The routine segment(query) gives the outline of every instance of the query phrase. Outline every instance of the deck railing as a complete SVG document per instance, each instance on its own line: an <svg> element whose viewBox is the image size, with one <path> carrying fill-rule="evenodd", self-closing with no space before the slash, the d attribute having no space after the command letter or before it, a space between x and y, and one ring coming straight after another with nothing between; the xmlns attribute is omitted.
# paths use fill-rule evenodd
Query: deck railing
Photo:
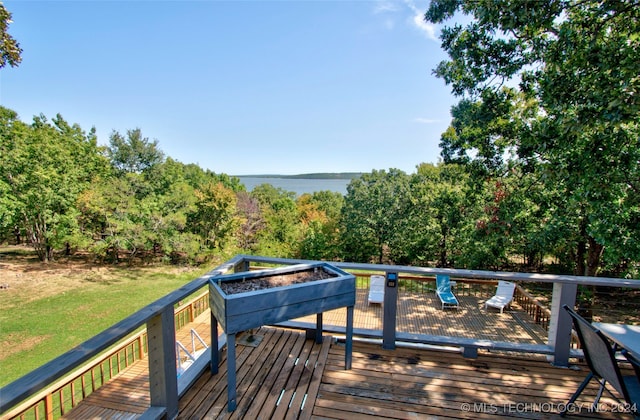
<svg viewBox="0 0 640 420"><path fill-rule="evenodd" d="M520 306L532 319L536 324L540 324L547 332L550 325L551 315L551 310L542 304L537 298L532 295L521 286L517 284L516 290L514 295L514 299Z"/></svg>
<svg viewBox="0 0 640 420"><path fill-rule="evenodd" d="M85 365L24 401L3 417L25 420L36 419L45 419L50 420L59 418L63 416L87 397L136 362L145 358L148 354L147 333L146 328L120 343L113 349L102 355L96 360ZM179 330L203 313L208 309L208 290L195 297L189 297L188 302L179 306L175 310L175 329Z"/></svg>
<svg viewBox="0 0 640 420"><path fill-rule="evenodd" d="M175 309L175 329L179 330L188 324L192 322L199 316L209 309L208 289L189 301L186 303L181 305Z"/></svg>
<svg viewBox="0 0 640 420"><path fill-rule="evenodd" d="M52 385L35 394L5 415L7 418L32 419L52 419L61 417L77 405L81 401L135 362L145 357L146 332L142 331L96 361L84 366L62 378Z"/></svg>
<svg viewBox="0 0 640 420"><path fill-rule="evenodd" d="M196 279L144 308L65 354L0 389L0 415L7 418L10 409L25 400L39 397L42 390L69 380L76 370L108 349L146 326L147 342L134 340L137 344L120 356L116 355L112 367L141 354L145 347L148 352L151 405L144 414L144 418L176 417L178 410L178 399L210 364L211 348L178 378L175 357L176 340L175 330L208 309L205 296L209 278L232 271L247 271L254 265L287 265L312 261L239 255L207 274ZM454 278L466 279L465 286L456 291L461 294L486 294L493 291L496 280L516 281L521 284L532 282L553 284L553 293L549 313L537 308L540 303L519 289L518 303L534 311L533 318L548 323L548 344L502 343L487 340L403 333L396 331L396 293L385 293L383 331L354 329L354 334L381 340L382 347L393 348L400 343L420 343L459 346L466 356L474 357L479 349L499 349L547 354L554 358L554 364L566 366L571 355L571 318L560 309L564 304L575 305L577 285L604 286L640 289L640 280L623 279L448 269L335 262L336 267L352 272L372 272L397 275L402 274L401 288L428 290L435 274L447 274ZM80 385L74 385L74 391L56 391L45 397L51 407L55 398L66 400L65 393L72 395L85 392L86 383L80 379ZM180 306L180 302L199 292L198 303ZM174 309L177 304L181 309L180 316L176 316ZM301 327L314 329L315 323ZM219 342L220 347L225 345L224 337ZM110 376L105 374L101 381ZM339 333L341 328L333 328ZM79 379L84 375L78 372Z"/></svg>

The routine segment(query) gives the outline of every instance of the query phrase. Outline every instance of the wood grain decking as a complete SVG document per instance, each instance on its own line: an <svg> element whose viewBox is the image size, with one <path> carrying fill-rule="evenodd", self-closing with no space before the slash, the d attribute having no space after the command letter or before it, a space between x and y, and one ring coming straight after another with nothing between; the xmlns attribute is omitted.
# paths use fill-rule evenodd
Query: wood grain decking
<svg viewBox="0 0 640 420"><path fill-rule="evenodd" d="M485 354L476 359L465 359L458 353L440 351L402 348L383 350L378 344L354 343L352 370L344 370L344 346L326 336L322 346L305 339L303 333L273 328L262 328L258 332L266 337L257 349L244 348L239 360L239 408L231 414L226 411L226 375L222 372L214 377L206 372L180 401L179 419L205 418L290 419L374 419L452 418L487 419L499 417L516 418L554 418L587 374L586 366L578 365L571 369L554 368L544 357L512 356ZM596 413L589 410L598 389L594 381L579 399L568 418L633 418L630 414L617 413L619 405L608 396L604 396ZM254 359L252 354L264 345L265 358Z"/></svg>
<svg viewBox="0 0 640 420"><path fill-rule="evenodd" d="M180 400L178 419L227 418L267 419L302 418L368 419L379 418L465 418L480 419L501 417L548 418L556 417L559 404L564 404L588 372L582 363L571 369L554 368L543 356L505 354L482 352L477 359L468 359L456 352L410 348L383 350L380 345L354 341L352 370L344 370L344 345L329 336L325 336L322 345L306 338L304 332L271 327L263 327L252 332L263 337L256 347L237 344L237 409L232 413L227 412L226 350L222 352L219 374L215 375L205 372ZM483 301L473 297L459 297L462 309L442 311L437 302L404 294L400 298L398 319L400 331L447 335L482 337L489 335L492 339L538 343L547 334L538 326L527 323L526 314L515 310L501 313L483 310ZM143 360L91 395L65 417L79 419L136 419L149 404L147 362ZM582 395L574 408L581 411L566 418L633 418L629 415L615 412L620 407L605 393L598 410L590 413L588 407L595 397L597 386L593 382ZM382 305L367 305L359 295L353 324L357 328L381 328ZM193 327L209 343L208 313L180 331L178 339L187 342L188 331ZM325 313L325 324L343 322L334 317L344 316L344 309Z"/></svg>

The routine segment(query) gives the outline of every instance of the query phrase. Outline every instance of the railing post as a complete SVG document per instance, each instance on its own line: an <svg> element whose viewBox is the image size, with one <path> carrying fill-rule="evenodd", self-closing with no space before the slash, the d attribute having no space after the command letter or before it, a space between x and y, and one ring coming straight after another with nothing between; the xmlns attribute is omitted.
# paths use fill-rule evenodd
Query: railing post
<svg viewBox="0 0 640 420"><path fill-rule="evenodd" d="M243 260L234 266L234 273L250 271L250 261L246 260Z"/></svg>
<svg viewBox="0 0 640 420"><path fill-rule="evenodd" d="M140 334L137 339L138 345L138 359L140 360L144 359L144 349L143 334Z"/></svg>
<svg viewBox="0 0 640 420"><path fill-rule="evenodd" d="M149 363L149 379L151 407L165 407L167 418L175 418L178 413L178 394L176 360L175 345L176 347L175 336L174 311L172 306L166 306L162 313L150 319L147 324Z"/></svg>
<svg viewBox="0 0 640 420"><path fill-rule="evenodd" d="M387 272L386 275L383 311L383 342L382 347L385 349L395 349L396 329L397 302L398 290L398 272Z"/></svg>
<svg viewBox="0 0 640 420"><path fill-rule="evenodd" d="M570 351L571 341L572 321L570 315L562 308L565 304L572 308L574 307L577 294L577 283L559 283L555 282L553 286L553 293L551 305L551 318L549 322L548 344L554 348L553 361L553 365L565 367L568 366Z"/></svg>

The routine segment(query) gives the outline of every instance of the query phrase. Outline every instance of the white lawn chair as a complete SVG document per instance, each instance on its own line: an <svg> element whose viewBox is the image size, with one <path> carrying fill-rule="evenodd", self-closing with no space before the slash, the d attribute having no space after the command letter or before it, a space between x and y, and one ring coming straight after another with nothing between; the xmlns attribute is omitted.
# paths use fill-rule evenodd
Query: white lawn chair
<svg viewBox="0 0 640 420"><path fill-rule="evenodd" d="M514 293L515 289L515 283L503 281L499 281L495 295L485 302L485 309L488 309L488 307L492 307L500 309L500 313L503 313L504 308L509 305L513 298Z"/></svg>
<svg viewBox="0 0 640 420"><path fill-rule="evenodd" d="M370 289L368 297L368 304L375 303L383 303L384 299L385 283L385 277L380 275L374 275L370 277Z"/></svg>

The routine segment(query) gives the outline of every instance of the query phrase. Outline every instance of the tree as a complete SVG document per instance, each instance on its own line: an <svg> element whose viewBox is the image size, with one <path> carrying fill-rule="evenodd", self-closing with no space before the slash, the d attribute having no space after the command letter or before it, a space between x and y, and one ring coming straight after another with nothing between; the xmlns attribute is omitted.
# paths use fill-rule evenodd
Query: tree
<svg viewBox="0 0 640 420"><path fill-rule="evenodd" d="M409 222L404 234L407 251L412 263L418 264L433 263L441 267L455 266L456 257L462 253L460 249L463 242L462 234L466 222L470 215L470 207L467 201L468 196L467 185L468 177L463 167L454 164L444 165L422 164L418 166L416 174L411 175L411 204L408 217Z"/></svg>
<svg viewBox="0 0 640 420"><path fill-rule="evenodd" d="M304 194L297 199L298 210L304 230L299 252L301 258L308 259L328 260L335 259L339 252L340 229L339 224L340 212L345 198L340 193L328 191L319 191L312 194Z"/></svg>
<svg viewBox="0 0 640 420"><path fill-rule="evenodd" d="M195 203L195 211L189 215L189 224L194 233L201 237L205 248L212 249L223 247L228 240L234 235L238 222L236 208L237 199L235 193L219 182L215 183L212 182L202 186L195 191L196 202Z"/></svg>
<svg viewBox="0 0 640 420"><path fill-rule="evenodd" d="M245 191L241 191L237 193L237 209L240 226L237 232L237 240L239 248L245 250L252 251L256 251L259 241L258 233L265 227L265 222L260 208L260 204L257 198L253 197Z"/></svg>
<svg viewBox="0 0 640 420"><path fill-rule="evenodd" d="M20 63L22 58L21 57L22 50L19 45L19 44L8 32L8 25L13 22L11 20L12 15L4 6L0 1L0 70L8 64L13 67L17 67Z"/></svg>
<svg viewBox="0 0 640 420"><path fill-rule="evenodd" d="M138 223L140 210L134 192L134 188L127 176L120 177L106 177L95 181L91 189L86 189L78 196L77 203L79 214L78 221L87 241L86 247L101 260L116 263L120 262L122 252L127 252L130 256L136 253L141 242L143 230L142 224Z"/></svg>
<svg viewBox="0 0 640 420"><path fill-rule="evenodd" d="M128 130L126 138L116 131L113 131L110 137L110 144L108 150L108 155L114 168L119 171L133 173L141 173L162 162L164 158L163 152L159 149L157 140L151 141L147 138L143 137L140 128Z"/></svg>
<svg viewBox="0 0 640 420"><path fill-rule="evenodd" d="M536 172L539 180L560 193L562 209L555 214L577 214L573 228L577 274L596 275L603 255L609 250L623 259L640 260L639 250L626 239L640 234L638 194L640 183L640 1L551 1L493 0L488 1L432 0L425 19L438 24L461 12L471 17L468 24L443 28L442 46L451 58L439 64L435 71L462 100L454 110L454 135L450 132L442 137L445 162L452 157L483 164L485 168L504 170L504 156L511 151L522 169ZM619 231L625 232L622 239L616 236Z"/></svg>
<svg viewBox="0 0 640 420"><path fill-rule="evenodd" d="M96 176L107 167L93 130L86 134L78 125L71 126L59 115L54 118L51 123L42 115L34 118L32 125L28 126L17 120L15 114L4 109L2 114L5 118L2 131L2 155L0 155L0 186L8 190L13 202L3 213L12 215L12 224L24 230L30 243L34 248L42 261L49 261L53 256L53 251L64 246L69 247L80 239L77 220L76 200L81 191L85 190Z"/></svg>
<svg viewBox="0 0 640 420"><path fill-rule="evenodd" d="M256 245L256 252L268 256L293 257L297 250L301 232L301 226L295 200L295 193L286 191L268 184L257 185L249 194L258 201L264 222L264 228L258 234L259 241Z"/></svg>
<svg viewBox="0 0 640 420"><path fill-rule="evenodd" d="M359 178L353 179L347 187L347 193L342 211L341 222L343 235L342 246L345 259L360 262L368 262L372 260L382 263L385 257L392 251L395 259L404 258L403 233L405 231L409 206L409 177L403 171L391 168L388 172L382 170L363 175Z"/></svg>
<svg viewBox="0 0 640 420"><path fill-rule="evenodd" d="M13 188L14 181L14 177L18 176L17 169L11 170L9 159L18 147L16 143L21 144L28 133L29 127L20 121L16 112L4 107L0 106L0 229L1 237L6 237L8 231L13 229L19 224L17 220L19 207L18 199L14 194L16 188Z"/></svg>

